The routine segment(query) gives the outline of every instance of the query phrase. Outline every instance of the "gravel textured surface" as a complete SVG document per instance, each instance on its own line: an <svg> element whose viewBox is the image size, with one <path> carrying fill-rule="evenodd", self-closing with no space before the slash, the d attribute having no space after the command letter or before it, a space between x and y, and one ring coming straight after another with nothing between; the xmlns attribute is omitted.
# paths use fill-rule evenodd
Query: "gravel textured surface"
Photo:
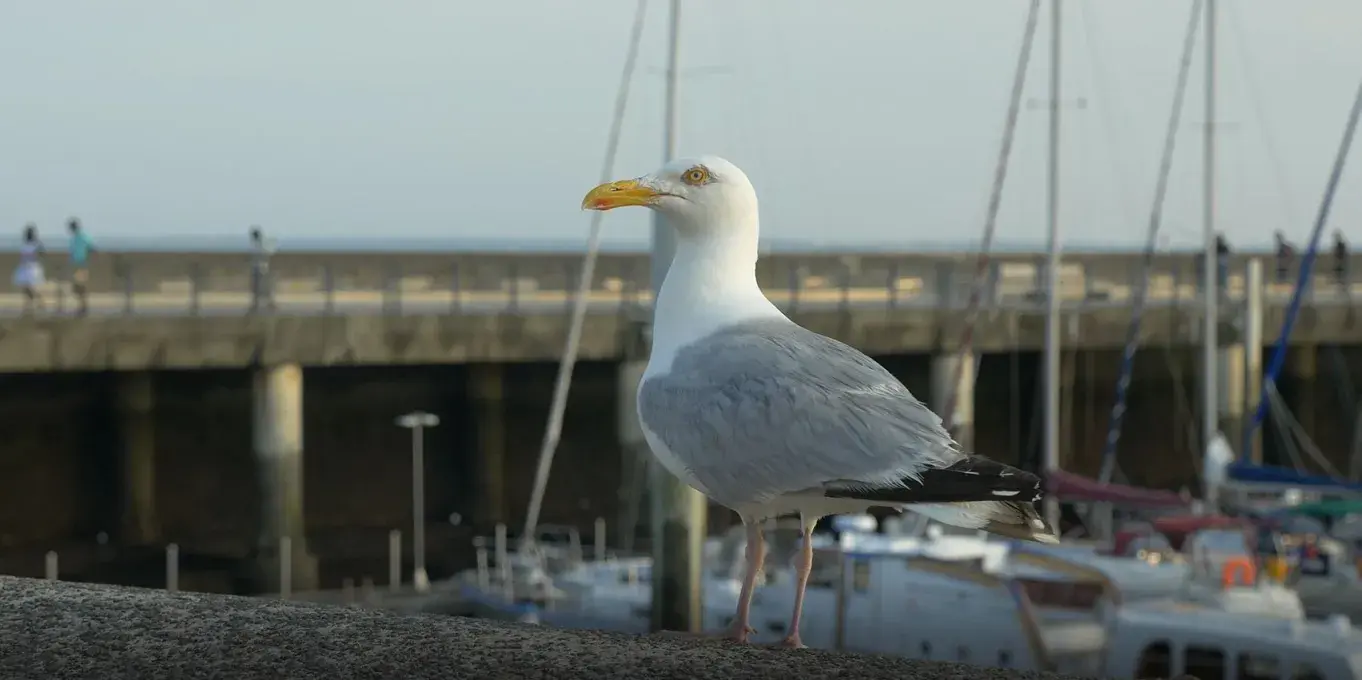
<svg viewBox="0 0 1362 680"><path fill-rule="evenodd" d="M997 670L956 664L909 661L885 657L749 646L683 635L632 636L592 631L573 631L441 616L408 616L354 608L288 603L230 596L183 593L0 577L0 678L273 678L323 679L568 678L772 678L798 680L817 678L986 680L1008 678L1060 678L1065 676Z"/></svg>

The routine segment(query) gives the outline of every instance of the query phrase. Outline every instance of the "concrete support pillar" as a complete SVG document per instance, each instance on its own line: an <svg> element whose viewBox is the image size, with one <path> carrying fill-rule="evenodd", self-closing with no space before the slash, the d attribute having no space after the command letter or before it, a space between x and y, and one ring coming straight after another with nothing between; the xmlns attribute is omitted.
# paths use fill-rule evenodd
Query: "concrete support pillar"
<svg viewBox="0 0 1362 680"><path fill-rule="evenodd" d="M140 371L118 374L117 407L121 440L121 507L120 540L126 545L148 545L156 542L161 535L156 510L156 502L154 390L151 372Z"/></svg>
<svg viewBox="0 0 1362 680"><path fill-rule="evenodd" d="M269 592L278 592L281 584L280 538L290 537L291 588L300 592L317 588L317 563L308 550L305 534L303 459L303 377L301 367L295 363L258 368L254 376L254 447L262 492L261 525L258 549L260 574Z"/></svg>
<svg viewBox="0 0 1362 680"><path fill-rule="evenodd" d="M1242 456L1244 451L1243 435L1245 423L1245 405L1248 400L1246 386L1246 347L1242 343L1219 348L1217 353L1218 409L1219 430L1223 433L1237 456Z"/></svg>
<svg viewBox="0 0 1362 680"><path fill-rule="evenodd" d="M956 352L937 354L932 358L930 395L932 408L950 427L950 431L965 451L973 451L974 439L974 415L975 397L974 392L976 363L972 355Z"/></svg>
<svg viewBox="0 0 1362 680"><path fill-rule="evenodd" d="M506 463L506 415L504 365L491 363L469 364L469 387L468 392L475 417L474 422L476 461L479 484L478 523L489 526L510 521L507 504Z"/></svg>

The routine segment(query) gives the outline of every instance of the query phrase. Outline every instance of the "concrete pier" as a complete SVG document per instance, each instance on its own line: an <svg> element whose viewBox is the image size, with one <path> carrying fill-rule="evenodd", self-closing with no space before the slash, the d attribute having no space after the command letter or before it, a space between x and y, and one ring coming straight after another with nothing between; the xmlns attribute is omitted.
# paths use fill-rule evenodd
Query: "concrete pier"
<svg viewBox="0 0 1362 680"><path fill-rule="evenodd" d="M468 373L468 392L474 417L475 447L481 501L477 522L488 527L509 522L506 494L506 474L507 434L504 369L502 364L481 363L470 365Z"/></svg>
<svg viewBox="0 0 1362 680"><path fill-rule="evenodd" d="M100 678L106 680L140 680L151 677L267 679L286 678L446 680L450 678L553 678L559 680L765 680L773 678L858 678L864 680L1013 680L1062 680L1073 677L935 661L929 662L810 649L791 652L688 635L636 636L449 616L410 616L355 607L327 607L256 599L0 577L0 678Z"/></svg>
<svg viewBox="0 0 1362 680"><path fill-rule="evenodd" d="M975 372L977 365L972 354L957 352L938 354L932 358L930 397L932 407L950 427L951 433L966 451L972 451L974 443Z"/></svg>
<svg viewBox="0 0 1362 680"><path fill-rule="evenodd" d="M156 448L153 377L149 371L121 373L118 377L116 402L119 415L121 490L121 509L120 540L125 545L147 545L158 541L160 533L156 507Z"/></svg>
<svg viewBox="0 0 1362 680"><path fill-rule="evenodd" d="M293 590L311 590L317 587L317 563L308 550L305 536L303 458L303 371L298 364L287 363L256 368L253 388L254 442L261 492L260 530L258 548L258 567L266 589L272 592L279 592L281 567L280 538L289 537L291 547L291 586Z"/></svg>

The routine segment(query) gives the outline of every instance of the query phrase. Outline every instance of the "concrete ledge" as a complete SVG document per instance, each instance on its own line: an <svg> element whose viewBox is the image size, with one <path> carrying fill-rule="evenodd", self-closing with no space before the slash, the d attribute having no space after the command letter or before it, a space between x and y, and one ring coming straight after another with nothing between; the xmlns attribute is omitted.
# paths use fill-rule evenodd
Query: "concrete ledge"
<svg viewBox="0 0 1362 680"><path fill-rule="evenodd" d="M557 361L569 330L569 315L556 306L554 311L525 311L514 314L377 314L289 316L119 317L0 319L0 370L14 372L242 367L263 363L297 362L305 365L434 364L508 361ZM959 339L966 321L963 310L857 307L840 310L834 307L803 309L789 314L798 323L875 355L934 351ZM980 318L974 334L975 347L984 353L1042 349L1045 321L1040 308L995 311ZM1132 310L1123 306L1066 309L1063 313L1064 344L1091 350L1114 350L1124 347ZM578 358L585 360L616 360L640 337L640 320L615 308L590 317L583 330ZM1303 307L1292 338L1293 344L1356 344L1362 337L1362 315L1345 306ZM1145 341L1152 345L1195 346L1202 332L1196 307L1150 307L1144 314ZM1284 320L1285 307L1275 304L1264 309L1264 328L1278 328ZM1235 342L1238 332L1227 322L1220 330L1221 343Z"/></svg>
<svg viewBox="0 0 1362 680"><path fill-rule="evenodd" d="M1062 678L1057 675L1011 672L954 664L908 661L883 657L734 645L721 641L669 635L644 637L575 631L438 616L405 616L362 609L266 601L240 597L183 593L0 577L0 678L319 678L430 679L477 678L779 678L938 679Z"/></svg>

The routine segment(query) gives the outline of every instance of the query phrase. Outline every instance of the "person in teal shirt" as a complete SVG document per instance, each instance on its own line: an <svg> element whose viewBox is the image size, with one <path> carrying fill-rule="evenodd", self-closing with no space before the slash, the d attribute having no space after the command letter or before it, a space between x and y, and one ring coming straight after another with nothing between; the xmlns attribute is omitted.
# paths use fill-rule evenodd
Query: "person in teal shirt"
<svg viewBox="0 0 1362 680"><path fill-rule="evenodd" d="M88 311L87 285L88 279L88 260L90 255L94 250L94 246L83 230L78 218L71 218L68 223L69 233L69 263L72 289L77 298L78 304L77 315L85 315Z"/></svg>

